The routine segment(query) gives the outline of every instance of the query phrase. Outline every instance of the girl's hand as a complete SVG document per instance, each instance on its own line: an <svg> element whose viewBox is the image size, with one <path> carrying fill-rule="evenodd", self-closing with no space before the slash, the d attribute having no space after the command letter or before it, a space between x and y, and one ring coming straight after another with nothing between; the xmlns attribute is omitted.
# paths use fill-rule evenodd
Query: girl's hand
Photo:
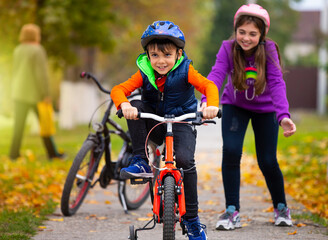
<svg viewBox="0 0 328 240"><path fill-rule="evenodd" d="M288 137L292 135L296 132L296 126L290 118L283 118L280 123L280 124L284 131L284 133L283 133L285 137Z"/></svg>
<svg viewBox="0 0 328 240"><path fill-rule="evenodd" d="M207 106L209 107L204 107L202 110L203 114L203 118L206 119L211 119L216 117L218 113L219 109L218 107L212 106Z"/></svg>
<svg viewBox="0 0 328 240"><path fill-rule="evenodd" d="M133 120L137 120L138 118L137 119L138 112L137 108L132 106L129 102L122 102L120 106L122 110L123 114L123 115L126 119Z"/></svg>

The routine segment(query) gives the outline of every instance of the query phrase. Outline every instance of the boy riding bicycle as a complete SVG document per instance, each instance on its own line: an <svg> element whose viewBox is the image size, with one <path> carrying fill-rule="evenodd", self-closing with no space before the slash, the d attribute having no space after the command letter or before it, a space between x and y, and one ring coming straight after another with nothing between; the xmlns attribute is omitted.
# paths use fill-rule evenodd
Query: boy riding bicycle
<svg viewBox="0 0 328 240"><path fill-rule="evenodd" d="M122 110L124 116L127 120L128 127L132 140L133 156L128 167L122 169L120 174L122 178L153 177L145 151L145 143L148 132L159 122L149 119L137 119L138 111L158 114L159 115L172 114L176 116L197 111L197 100L194 94L194 87L203 94L207 96L207 107L203 109L203 118L212 119L217 115L219 102L218 91L214 83L208 80L196 71L184 51L185 41L184 35L177 25L169 21L157 21L147 27L141 38L141 43L145 53L140 54L137 60L138 71L129 80L116 86L112 89L111 96L117 108ZM186 211L183 222L186 226L189 239L207 239L205 231L206 226L200 223L198 215L197 176L194 157L196 142L196 131L194 127L186 124L174 124L173 128L174 136L174 147L176 159L176 167L184 169L184 180ZM158 145L162 143L167 129L162 125L158 125L150 135L150 139ZM138 88L142 88L142 100L134 100L130 102L125 98Z"/></svg>

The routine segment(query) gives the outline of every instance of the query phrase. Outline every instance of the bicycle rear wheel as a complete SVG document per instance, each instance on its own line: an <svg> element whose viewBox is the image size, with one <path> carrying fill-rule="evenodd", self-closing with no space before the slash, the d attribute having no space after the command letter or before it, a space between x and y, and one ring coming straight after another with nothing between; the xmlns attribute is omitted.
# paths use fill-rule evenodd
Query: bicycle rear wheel
<svg viewBox="0 0 328 240"><path fill-rule="evenodd" d="M135 185L130 183L130 180L126 180L122 183L121 181L118 185L118 191L120 191L120 187L123 187L123 196L128 210L134 210L139 208L147 199L149 195L149 183L143 184L139 184ZM150 166L154 166L152 168L154 176L153 180L153 184L154 182L158 173L158 170L160 162L160 157L156 155L156 145L152 143L149 143L148 145ZM122 201L123 201L122 197L119 193L119 197L120 203L124 206ZM132 156L131 152L130 155Z"/></svg>
<svg viewBox="0 0 328 240"><path fill-rule="evenodd" d="M164 199L163 220L163 240L174 240L175 238L176 213L175 202L175 180L173 176L169 175L165 177L164 182Z"/></svg>
<svg viewBox="0 0 328 240"><path fill-rule="evenodd" d="M61 203L61 210L64 216L69 216L74 215L81 205L92 183L93 178L98 166L99 153L96 153L95 150L97 146L94 142L90 140L86 140L83 144L80 150L76 156L71 167L67 176L62 194Z"/></svg>

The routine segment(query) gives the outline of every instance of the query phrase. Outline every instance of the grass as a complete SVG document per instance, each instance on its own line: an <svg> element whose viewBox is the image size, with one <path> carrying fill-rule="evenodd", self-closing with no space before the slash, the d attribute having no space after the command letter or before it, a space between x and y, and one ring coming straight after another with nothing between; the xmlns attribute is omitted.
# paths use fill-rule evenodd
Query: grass
<svg viewBox="0 0 328 240"><path fill-rule="evenodd" d="M36 215L34 211L30 209L25 209L18 211L13 211L5 210L1 212L0 217L0 240L23 240L30 239L31 236L35 235L39 226L41 225L43 221L47 219L47 215L51 214L56 209L56 204L50 201L49 201L45 207Z"/></svg>

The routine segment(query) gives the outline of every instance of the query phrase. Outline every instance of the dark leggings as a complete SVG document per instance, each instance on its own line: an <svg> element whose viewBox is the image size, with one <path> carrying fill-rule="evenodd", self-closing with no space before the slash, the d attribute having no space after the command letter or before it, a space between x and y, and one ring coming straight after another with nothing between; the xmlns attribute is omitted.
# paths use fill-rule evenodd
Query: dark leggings
<svg viewBox="0 0 328 240"><path fill-rule="evenodd" d="M186 124L177 124L179 123L173 125L174 142L174 147L176 163L177 168L184 168L184 180L183 178L184 185L186 208L186 213L185 218L192 218L198 216L198 206L197 183L197 174L194 157L196 142L196 136L197 134L195 128ZM159 122L149 119L140 119L138 120L127 120L129 131L132 139L133 153L135 155L139 155L145 159L145 143L146 137L151 128ZM149 138L157 144L161 144L165 138L166 128L166 124L161 124L152 131ZM142 112L154 113L154 111L146 104L139 100L131 101L131 105L135 107Z"/></svg>
<svg viewBox="0 0 328 240"><path fill-rule="evenodd" d="M270 113L257 113L250 111L231 105L223 105L222 126L223 150L222 169L222 173L226 203L226 207L233 204L238 211L240 207L240 166L244 137L250 119L251 121L255 138L255 142L258 165L263 174L272 199L274 208L277 208L278 203L283 203L287 205L285 197L283 177L276 156L278 135L279 125L274 112Z"/></svg>
<svg viewBox="0 0 328 240"><path fill-rule="evenodd" d="M15 159L20 156L20 149L22 141L24 131L25 123L28 113L32 109L38 117L37 105L35 104L31 104L18 101L16 101L15 104L15 108L14 117L15 115L14 131L10 152L9 154L11 159ZM58 153L52 136L48 136L50 137L42 137L43 142L48 154L48 157L51 158L58 156Z"/></svg>

